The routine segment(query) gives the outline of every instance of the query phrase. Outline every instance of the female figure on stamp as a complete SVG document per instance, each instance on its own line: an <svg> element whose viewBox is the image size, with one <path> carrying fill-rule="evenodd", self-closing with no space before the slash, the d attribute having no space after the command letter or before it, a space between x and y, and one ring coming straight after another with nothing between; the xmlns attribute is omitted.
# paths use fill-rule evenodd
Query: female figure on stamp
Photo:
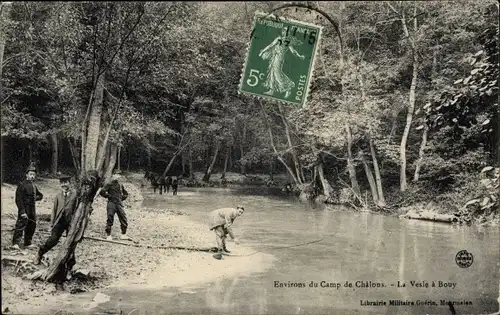
<svg viewBox="0 0 500 315"><path fill-rule="evenodd" d="M303 60L305 59L304 55L300 55L294 48L295 45L299 45L302 43L293 36L287 36L287 28L283 28L281 36L279 36L273 40L273 42L260 51L259 56L260 57L265 60L269 60L268 70L266 79L262 85L270 90L263 94L272 95L276 92L281 93L285 93L285 98L288 98L291 93L291 90L295 87L295 83L283 72L283 65L286 53L289 49L292 53L292 54Z"/></svg>

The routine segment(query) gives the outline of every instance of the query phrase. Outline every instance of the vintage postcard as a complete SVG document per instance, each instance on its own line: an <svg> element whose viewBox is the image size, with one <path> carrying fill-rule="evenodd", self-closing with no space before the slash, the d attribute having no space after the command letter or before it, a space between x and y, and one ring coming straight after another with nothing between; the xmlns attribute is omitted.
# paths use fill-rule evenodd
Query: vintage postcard
<svg viewBox="0 0 500 315"><path fill-rule="evenodd" d="M498 102L499 8L497 0L463 1L385 1L219 2L107 1L0 2L1 197L1 314L94 315L234 314L445 315L500 315L500 116Z"/></svg>

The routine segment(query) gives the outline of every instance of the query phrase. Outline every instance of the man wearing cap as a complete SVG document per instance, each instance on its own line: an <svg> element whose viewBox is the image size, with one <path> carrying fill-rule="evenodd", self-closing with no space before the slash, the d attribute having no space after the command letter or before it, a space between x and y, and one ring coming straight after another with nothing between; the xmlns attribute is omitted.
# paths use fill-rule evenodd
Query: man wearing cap
<svg viewBox="0 0 500 315"><path fill-rule="evenodd" d="M34 260L34 264L36 265L40 264L41 259L45 253L52 249L58 242L64 232L68 233L71 224L71 220L77 205L77 194L75 190L71 188L70 176L60 176L60 180L61 191L56 195L51 216L51 235L40 248L37 255Z"/></svg>
<svg viewBox="0 0 500 315"><path fill-rule="evenodd" d="M107 240L112 240L111 230L114 220L115 212L119 218L122 235L121 233L120 239L125 240L131 240L126 234L128 225L127 218L122 202L128 197L128 193L123 186L119 181L121 177L119 172L117 172L112 176L112 181L104 186L100 191L100 195L108 199L107 208L107 223L105 231L107 235Z"/></svg>
<svg viewBox="0 0 500 315"><path fill-rule="evenodd" d="M35 202L42 200L43 195L37 188L34 182L36 175L36 170L34 166L30 166L27 171L25 180L18 185L15 196L15 200L18 210L18 216L15 227L12 244L14 248L19 249L21 239L24 232L24 246L31 249L37 247L31 243L36 227L36 217Z"/></svg>
<svg viewBox="0 0 500 315"><path fill-rule="evenodd" d="M235 208L222 208L211 211L209 215L210 220L209 229L214 231L216 235L216 240L219 253L230 253L227 249L225 240L228 234L232 238L236 244L240 243L238 239L234 236L232 229L232 225L235 219L243 214L244 210L243 206L238 206Z"/></svg>

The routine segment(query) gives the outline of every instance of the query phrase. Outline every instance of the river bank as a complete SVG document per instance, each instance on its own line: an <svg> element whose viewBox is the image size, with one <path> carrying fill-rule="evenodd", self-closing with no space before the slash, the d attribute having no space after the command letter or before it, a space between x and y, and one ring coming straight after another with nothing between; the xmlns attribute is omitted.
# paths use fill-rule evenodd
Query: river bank
<svg viewBox="0 0 500 315"><path fill-rule="evenodd" d="M249 257L231 257L231 259L215 260L210 253L128 246L84 239L78 246L75 253L77 258L74 277L64 285L64 291L57 290L53 284L27 280L26 276L32 272L45 266L36 267L30 262L37 251L32 250L13 250L9 248L17 212L14 201L15 186L5 184L2 188L2 257L9 256L19 257L29 261L18 263L2 260L2 309L4 314L41 314L48 309L63 309L66 302L72 299L70 295L81 292L97 292L106 288L157 288L199 285L222 278L226 278L264 270L273 264L273 256L258 253ZM211 247L215 241L213 233L204 225L190 220L189 214L179 210L151 208L142 207L143 196L139 186L140 174L132 174L124 179L124 185L130 195L125 204L129 222L129 235L137 243L154 247L171 245L189 247ZM37 207L38 218L37 229L33 241L38 246L48 237L49 219L53 197L59 189L57 179L41 179L36 182L44 197ZM85 236L103 238L106 219L106 201L100 197L93 203L94 211ZM58 245L47 254L45 263L51 263L64 240L64 236ZM230 243L235 253L252 253L252 249L243 245L237 246ZM119 223L116 217L112 234L116 240L119 235ZM88 309L96 306L96 302L86 301L81 305L82 309Z"/></svg>

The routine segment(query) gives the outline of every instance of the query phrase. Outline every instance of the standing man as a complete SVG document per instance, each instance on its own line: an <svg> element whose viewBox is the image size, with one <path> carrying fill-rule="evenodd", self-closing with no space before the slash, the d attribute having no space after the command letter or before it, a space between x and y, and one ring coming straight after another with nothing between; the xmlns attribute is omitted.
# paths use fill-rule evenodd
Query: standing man
<svg viewBox="0 0 500 315"><path fill-rule="evenodd" d="M169 175L166 179L166 191L167 195L170 189L170 186L172 186L172 177L170 176Z"/></svg>
<svg viewBox="0 0 500 315"><path fill-rule="evenodd" d="M235 208L222 208L214 210L209 214L210 220L209 229L214 231L216 235L216 240L218 249L218 253L223 254L231 252L227 250L225 240L228 234L232 238L237 245L241 242L237 239L234 235L231 227L235 219L243 214L244 210L243 206L238 206Z"/></svg>
<svg viewBox="0 0 500 315"><path fill-rule="evenodd" d="M107 240L112 240L111 231L112 226L114 221L114 216L116 212L120 221L121 233L120 239L125 240L131 240L126 234L128 225L126 216L122 202L127 199L128 193L123 186L119 181L121 177L118 171L112 176L112 181L104 186L101 191L100 195L108 199L107 208L107 223L105 231L107 235Z"/></svg>
<svg viewBox="0 0 500 315"><path fill-rule="evenodd" d="M43 194L39 191L34 183L36 176L36 170L34 166L30 166L27 171L25 180L19 184L16 190L15 200L18 210L18 216L15 227L12 244L13 244L13 248L19 249L21 239L24 232L24 247L31 249L37 248L32 244L32 240L36 227L36 217L35 202L42 200Z"/></svg>
<svg viewBox="0 0 500 315"><path fill-rule="evenodd" d="M173 195L177 195L178 184L178 180L177 176L174 176L172 179L172 185L171 183L173 194Z"/></svg>
<svg viewBox="0 0 500 315"><path fill-rule="evenodd" d="M71 220L77 205L77 194L75 190L71 188L70 177L68 176L61 176L60 181L61 191L56 195L51 216L51 235L40 248L37 255L34 260L35 265L39 264L44 254L51 250L58 242L65 231L67 236L67 234L71 225Z"/></svg>

